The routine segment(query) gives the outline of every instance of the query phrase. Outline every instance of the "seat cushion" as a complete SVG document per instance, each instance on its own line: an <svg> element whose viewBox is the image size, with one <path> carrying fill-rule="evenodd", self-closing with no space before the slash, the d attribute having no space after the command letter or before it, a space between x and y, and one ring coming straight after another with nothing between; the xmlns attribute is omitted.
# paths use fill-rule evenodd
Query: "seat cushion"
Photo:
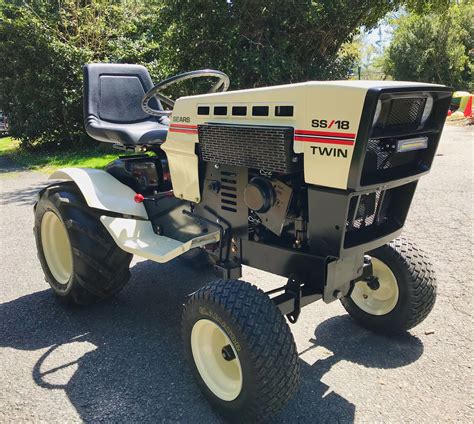
<svg viewBox="0 0 474 424"><path fill-rule="evenodd" d="M123 123L129 123L147 120L150 116L145 113L141 107L141 99L146 93L142 83L138 76L132 75L100 75L99 80L98 113L99 119L110 122Z"/></svg>
<svg viewBox="0 0 474 424"><path fill-rule="evenodd" d="M109 64L95 63L84 66L84 118L86 131L92 138L105 142L127 145L144 145L163 142L166 138L169 122L169 118L150 116L142 110L141 104L144 94L154 86L148 72L145 67L139 65L121 64ZM162 110L161 104L156 99L152 99L150 105L155 109Z"/></svg>
<svg viewBox="0 0 474 424"><path fill-rule="evenodd" d="M165 141L168 131L168 126L153 120L149 120L136 123L120 124L103 121L91 118L86 123L86 130L89 135L95 139L105 142L112 142L127 145L143 145L161 143Z"/></svg>

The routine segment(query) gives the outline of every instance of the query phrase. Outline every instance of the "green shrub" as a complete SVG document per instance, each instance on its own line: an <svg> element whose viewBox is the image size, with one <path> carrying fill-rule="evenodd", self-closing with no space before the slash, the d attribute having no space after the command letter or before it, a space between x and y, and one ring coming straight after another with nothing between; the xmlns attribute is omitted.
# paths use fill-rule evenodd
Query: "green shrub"
<svg viewBox="0 0 474 424"><path fill-rule="evenodd" d="M388 12L403 4L432 4L426 0L393 0L389 1L349 0L233 0L230 4L223 0L0 0L0 108L9 115L12 136L19 138L25 148L39 145L57 148L83 144L89 139L83 131L82 112L82 64L94 61L140 63L147 66L155 81L177 73L203 68L217 68L229 74L234 89L318 79L346 78L354 60L350 48L341 53L341 46L351 41L361 26L372 27Z"/></svg>
<svg viewBox="0 0 474 424"><path fill-rule="evenodd" d="M463 2L451 6L446 13L413 14L400 18L391 43L387 51L384 63L385 72L398 80L407 80L446 84L456 89L469 90L474 90L473 76L474 28L474 5L469 2Z"/></svg>
<svg viewBox="0 0 474 424"><path fill-rule="evenodd" d="M142 7L133 3L115 4L96 1L77 2L73 0L58 2L42 0L19 6L12 3L0 5L0 55L2 62L0 69L0 108L8 114L11 125L11 135L20 139L23 146L46 145L58 147L90 141L83 131L82 112L82 68L85 63L96 61L142 61L138 52L142 52L139 37L134 37L138 28L136 24Z"/></svg>

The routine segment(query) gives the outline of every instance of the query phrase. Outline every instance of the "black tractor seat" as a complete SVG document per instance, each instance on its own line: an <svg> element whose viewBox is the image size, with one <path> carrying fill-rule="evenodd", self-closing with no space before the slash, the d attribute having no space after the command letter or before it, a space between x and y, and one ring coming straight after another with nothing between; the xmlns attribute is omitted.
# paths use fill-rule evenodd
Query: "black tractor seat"
<svg viewBox="0 0 474 424"><path fill-rule="evenodd" d="M97 140L131 147L145 145L159 144L165 141L168 131L169 119L165 117L154 117L147 114L141 109L141 101L145 93L154 86L146 68L140 65L120 64L107 64L97 63L85 65L84 70L84 117L86 132L93 138ZM149 105L159 110L163 110L161 104L153 98Z"/></svg>

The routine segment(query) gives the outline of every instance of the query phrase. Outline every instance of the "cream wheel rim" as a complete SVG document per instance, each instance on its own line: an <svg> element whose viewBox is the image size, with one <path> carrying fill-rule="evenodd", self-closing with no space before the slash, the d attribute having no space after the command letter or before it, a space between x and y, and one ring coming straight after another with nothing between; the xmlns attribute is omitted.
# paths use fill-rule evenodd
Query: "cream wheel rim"
<svg viewBox="0 0 474 424"><path fill-rule="evenodd" d="M364 281L360 281L356 283L350 297L358 307L369 314L379 316L389 314L395 307L399 298L399 290L396 277L388 266L383 262L376 258L372 258L373 275L378 278L379 286L377 289L373 289Z"/></svg>
<svg viewBox="0 0 474 424"><path fill-rule="evenodd" d="M49 269L55 280L62 285L66 285L68 282L72 273L73 266L72 253L68 234L63 223L55 213L51 211L47 211L43 216L41 224L41 239L44 255Z"/></svg>
<svg viewBox="0 0 474 424"><path fill-rule="evenodd" d="M236 351L230 339L221 327L212 321L205 319L201 319L194 324L191 334L191 345L193 358L200 375L207 387L219 398L225 401L232 401L238 397L242 389L243 378L240 361Z"/></svg>

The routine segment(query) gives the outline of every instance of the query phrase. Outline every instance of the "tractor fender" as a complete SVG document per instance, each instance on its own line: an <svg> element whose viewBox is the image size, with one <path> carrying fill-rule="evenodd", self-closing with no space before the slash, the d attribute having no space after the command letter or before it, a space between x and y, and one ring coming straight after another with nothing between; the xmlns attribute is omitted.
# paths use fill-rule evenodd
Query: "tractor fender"
<svg viewBox="0 0 474 424"><path fill-rule="evenodd" d="M65 168L55 171L48 179L74 181L80 190L86 201L89 207L111 212L142 218L149 219L143 203L135 203L134 198L136 192L119 181L114 177L108 173L102 170L86 168Z"/></svg>

